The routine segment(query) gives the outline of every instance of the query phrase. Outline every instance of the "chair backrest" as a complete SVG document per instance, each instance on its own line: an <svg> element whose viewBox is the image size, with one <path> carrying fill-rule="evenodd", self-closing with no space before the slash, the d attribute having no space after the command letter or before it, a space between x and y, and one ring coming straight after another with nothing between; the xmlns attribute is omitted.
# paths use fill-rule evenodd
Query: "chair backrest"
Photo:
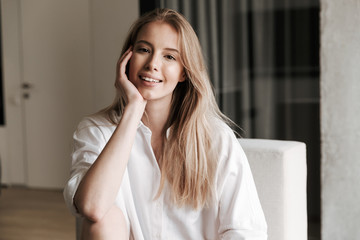
<svg viewBox="0 0 360 240"><path fill-rule="evenodd" d="M262 206L268 225L268 240L307 240L307 219L306 186L307 173L306 162L306 146L303 142L257 139L238 139L247 156L252 172Z"/></svg>

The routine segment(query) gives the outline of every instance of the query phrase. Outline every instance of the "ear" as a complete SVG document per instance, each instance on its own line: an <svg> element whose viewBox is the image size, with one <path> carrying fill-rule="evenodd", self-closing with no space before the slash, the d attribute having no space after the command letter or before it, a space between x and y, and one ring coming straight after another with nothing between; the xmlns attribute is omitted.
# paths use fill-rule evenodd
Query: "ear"
<svg viewBox="0 0 360 240"><path fill-rule="evenodd" d="M181 78L180 77L179 82L184 82L185 81L187 77L185 72L183 71Z"/></svg>

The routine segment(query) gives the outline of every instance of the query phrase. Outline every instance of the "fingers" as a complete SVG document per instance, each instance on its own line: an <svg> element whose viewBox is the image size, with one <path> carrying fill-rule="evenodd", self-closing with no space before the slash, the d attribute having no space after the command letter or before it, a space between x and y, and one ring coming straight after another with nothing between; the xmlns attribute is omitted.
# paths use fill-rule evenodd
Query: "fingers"
<svg viewBox="0 0 360 240"><path fill-rule="evenodd" d="M120 87L120 82L122 81L126 81L128 80L128 76L126 74L126 67L130 60L132 55L132 47L128 47L130 48L121 56L120 57L117 63L116 76L115 83L115 87L118 88Z"/></svg>
<svg viewBox="0 0 360 240"><path fill-rule="evenodd" d="M118 90L120 94L124 97L127 103L135 101L138 102L142 102L145 100L144 99L134 84L130 80L126 74L126 68L133 54L132 47L130 47L119 59L117 63L117 71L116 75L115 86Z"/></svg>
<svg viewBox="0 0 360 240"><path fill-rule="evenodd" d="M120 75L125 74L126 69L126 65L127 65L132 55L132 47L131 47L119 58L118 63L119 73Z"/></svg>
<svg viewBox="0 0 360 240"><path fill-rule="evenodd" d="M129 53L132 52L132 46L130 46L125 52L122 56L121 55L118 61L118 63L122 62L124 59L125 58L126 58Z"/></svg>

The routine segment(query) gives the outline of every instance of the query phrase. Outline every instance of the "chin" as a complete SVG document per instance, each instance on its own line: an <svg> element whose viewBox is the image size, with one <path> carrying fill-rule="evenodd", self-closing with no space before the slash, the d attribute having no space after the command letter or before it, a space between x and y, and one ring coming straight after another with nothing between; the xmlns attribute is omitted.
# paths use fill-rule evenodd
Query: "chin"
<svg viewBox="0 0 360 240"><path fill-rule="evenodd" d="M155 97L154 93L150 92L145 90L146 91L141 91L140 89L140 94L142 95L145 100L153 100Z"/></svg>

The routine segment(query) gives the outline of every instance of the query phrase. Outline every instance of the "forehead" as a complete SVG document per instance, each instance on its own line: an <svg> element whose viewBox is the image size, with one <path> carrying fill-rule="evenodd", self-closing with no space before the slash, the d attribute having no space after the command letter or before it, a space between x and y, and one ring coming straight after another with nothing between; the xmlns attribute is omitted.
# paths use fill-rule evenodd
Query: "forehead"
<svg viewBox="0 0 360 240"><path fill-rule="evenodd" d="M160 45L164 47L169 47L179 49L179 35L175 28L171 25L170 24L165 22L155 21L156 22L151 22L146 24L142 27L138 33L136 38L135 43L142 40L154 44Z"/></svg>

